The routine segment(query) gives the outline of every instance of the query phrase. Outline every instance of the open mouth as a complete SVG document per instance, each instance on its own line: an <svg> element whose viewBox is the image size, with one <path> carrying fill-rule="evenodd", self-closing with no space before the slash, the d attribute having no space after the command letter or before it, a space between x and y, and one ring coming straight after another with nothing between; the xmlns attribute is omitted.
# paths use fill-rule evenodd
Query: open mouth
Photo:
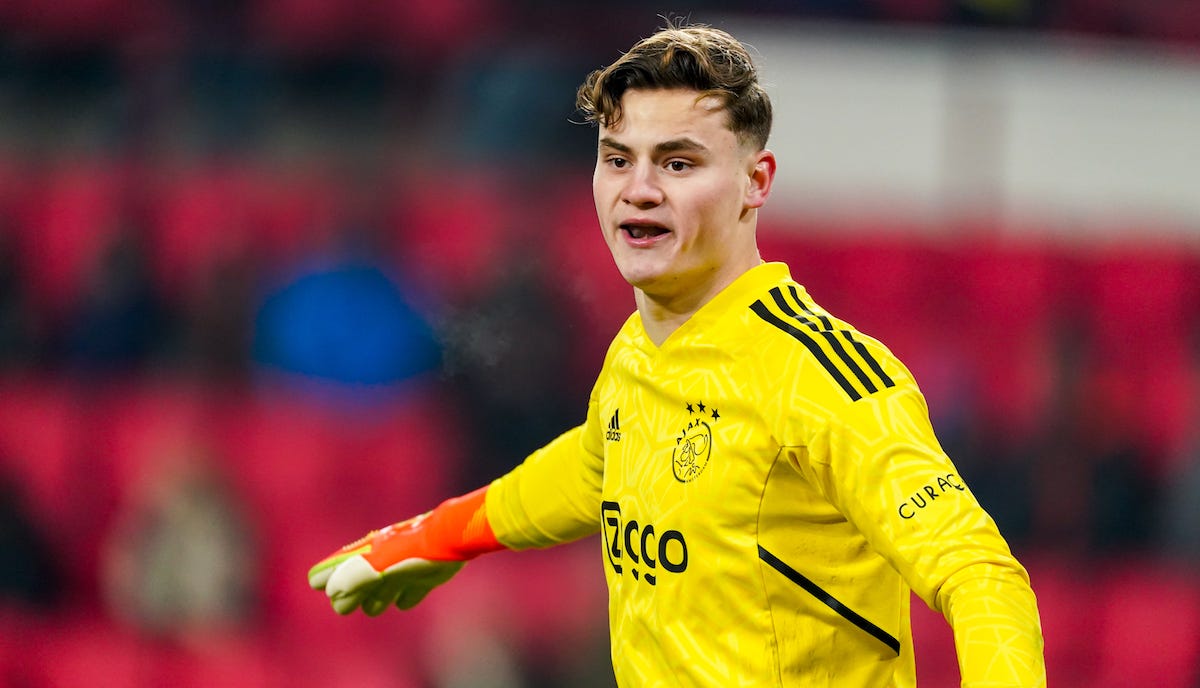
<svg viewBox="0 0 1200 688"><path fill-rule="evenodd" d="M628 234L633 239L645 239L659 236L667 233L671 230L659 225L643 224L631 224L620 224L620 228Z"/></svg>

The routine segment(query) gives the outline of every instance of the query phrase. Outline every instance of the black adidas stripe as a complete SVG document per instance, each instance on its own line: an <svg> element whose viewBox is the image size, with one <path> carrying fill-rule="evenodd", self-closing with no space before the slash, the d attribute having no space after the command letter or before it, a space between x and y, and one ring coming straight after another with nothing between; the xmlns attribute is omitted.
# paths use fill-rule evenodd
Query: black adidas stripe
<svg viewBox="0 0 1200 688"><path fill-rule="evenodd" d="M822 323L824 331L833 331L832 323L828 316L821 314L817 314L812 311L808 304L803 301L796 286L794 285L789 285L789 291L794 301L805 313L818 319ZM777 287L773 292L780 291Z"/></svg>
<svg viewBox="0 0 1200 688"><path fill-rule="evenodd" d="M875 357L871 354L864 344L855 339L849 330L841 330L840 333L846 341L850 343L870 368L879 378L885 388L895 387L895 383L886 373ZM789 290L794 300L806 314L812 315L820 319L826 330L832 330L832 324L827 316L814 313L812 306L801 298L795 285L790 285Z"/></svg>
<svg viewBox="0 0 1200 688"><path fill-rule="evenodd" d="M880 364L870 353L864 344L854 339L849 330L842 330L841 333L845 339L849 342L866 362L869 367L878 375L885 388L895 387L895 382L886 373Z"/></svg>
<svg viewBox="0 0 1200 688"><path fill-rule="evenodd" d="M852 358L831 328L831 324L827 319L823 320L825 326L824 330L806 317L798 314L791 304L787 302L780 288L774 288L770 292L776 303L785 314L803 324L822 336L829 343L830 347L863 386L868 394L873 394L879 390L875 383L866 373L860 364ZM804 310L811 315L811 311Z"/></svg>
<svg viewBox="0 0 1200 688"><path fill-rule="evenodd" d="M763 320L795 338L808 349L822 366L854 401L861 399L862 395L828 357L817 341L806 332L783 320L770 311L760 299L750 306L751 310Z"/></svg>
<svg viewBox="0 0 1200 688"><path fill-rule="evenodd" d="M893 636L846 606L808 578L785 563L760 545L758 547L760 559L857 627L882 642L898 655L900 654L900 642Z"/></svg>
<svg viewBox="0 0 1200 688"><path fill-rule="evenodd" d="M835 330L829 316L815 312L800 296L795 286L789 286L792 301L788 300L781 288L775 287L769 291L776 305L785 315L806 328L798 328L771 313L761 300L751 306L752 310L767 322L777 327L802 342L853 400L861 399L863 395L842 373L825 353L815 337L820 336L851 373L869 396L880 389L894 387L895 383L863 343L855 339L849 330Z"/></svg>

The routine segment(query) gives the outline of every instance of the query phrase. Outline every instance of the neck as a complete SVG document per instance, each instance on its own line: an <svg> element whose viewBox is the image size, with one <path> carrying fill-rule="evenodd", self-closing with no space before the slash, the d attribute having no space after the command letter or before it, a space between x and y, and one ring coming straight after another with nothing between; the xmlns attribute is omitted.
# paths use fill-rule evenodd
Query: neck
<svg viewBox="0 0 1200 688"><path fill-rule="evenodd" d="M646 334L656 346L660 346L681 326L718 294L744 273L762 262L755 251L754 260L729 266L719 274L714 274L702 289L693 289L679 293L674 293L664 290L649 291L635 288L635 300Z"/></svg>
<svg viewBox="0 0 1200 688"><path fill-rule="evenodd" d="M682 307L654 297L640 290L635 290L635 298L645 331L652 342L657 346L661 346L667 338L692 316L704 303L689 307Z"/></svg>

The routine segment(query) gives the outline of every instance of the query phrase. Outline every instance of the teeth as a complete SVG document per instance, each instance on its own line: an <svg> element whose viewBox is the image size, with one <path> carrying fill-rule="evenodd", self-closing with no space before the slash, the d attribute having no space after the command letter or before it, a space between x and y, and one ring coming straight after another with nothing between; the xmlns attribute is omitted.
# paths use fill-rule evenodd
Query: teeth
<svg viewBox="0 0 1200 688"><path fill-rule="evenodd" d="M631 238L636 239L640 239L657 236L668 231L658 226L624 224L620 226L624 231L628 232Z"/></svg>

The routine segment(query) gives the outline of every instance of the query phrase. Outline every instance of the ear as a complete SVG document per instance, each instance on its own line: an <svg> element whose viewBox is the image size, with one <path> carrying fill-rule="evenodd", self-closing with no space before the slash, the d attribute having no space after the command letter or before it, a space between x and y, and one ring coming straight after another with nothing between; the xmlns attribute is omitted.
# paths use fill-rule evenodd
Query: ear
<svg viewBox="0 0 1200 688"><path fill-rule="evenodd" d="M754 156L753 164L750 170L749 181L744 201L746 208L758 208L765 204L771 190L776 170L776 159L774 153L764 148Z"/></svg>

